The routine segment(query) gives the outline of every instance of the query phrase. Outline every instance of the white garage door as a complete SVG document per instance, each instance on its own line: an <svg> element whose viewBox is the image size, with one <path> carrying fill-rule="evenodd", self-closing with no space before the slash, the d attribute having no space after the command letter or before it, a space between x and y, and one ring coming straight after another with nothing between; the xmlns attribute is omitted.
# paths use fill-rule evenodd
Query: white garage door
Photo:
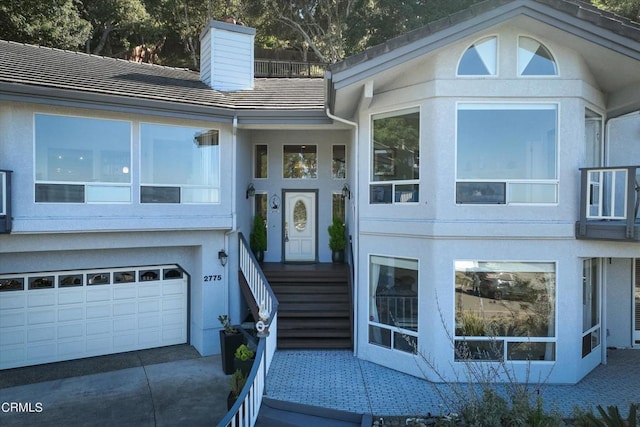
<svg viewBox="0 0 640 427"><path fill-rule="evenodd" d="M4 275L0 275L0 369L31 365L178 344L187 342L187 315L188 275L175 265L156 266Z"/></svg>

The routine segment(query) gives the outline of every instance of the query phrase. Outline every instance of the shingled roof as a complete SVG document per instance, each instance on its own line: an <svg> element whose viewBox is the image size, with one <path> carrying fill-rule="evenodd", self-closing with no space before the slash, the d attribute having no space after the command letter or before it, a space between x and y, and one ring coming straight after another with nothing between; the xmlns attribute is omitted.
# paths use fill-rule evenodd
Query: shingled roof
<svg viewBox="0 0 640 427"><path fill-rule="evenodd" d="M186 69L147 64L13 42L0 41L0 84L4 83L71 91L78 93L108 95L133 99L150 100L221 109L284 110L322 110L324 105L324 83L322 79L256 79L254 90L227 92L222 92L211 89L199 79L199 73Z"/></svg>

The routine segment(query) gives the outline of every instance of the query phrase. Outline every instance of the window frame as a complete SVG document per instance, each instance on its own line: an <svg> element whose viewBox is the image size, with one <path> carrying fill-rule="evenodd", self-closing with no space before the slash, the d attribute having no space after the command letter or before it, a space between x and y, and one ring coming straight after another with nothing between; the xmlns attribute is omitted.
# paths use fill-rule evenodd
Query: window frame
<svg viewBox="0 0 640 427"><path fill-rule="evenodd" d="M287 181L294 180L298 181L315 180L319 179L319 175L320 159L318 152L318 144L290 143L282 143L281 156L282 154L280 165L282 174L281 175L282 179ZM306 147L314 147L315 151L315 159L316 163L315 172L315 176L305 177L285 177L285 147L291 147L291 146L295 147L298 146L303 148Z"/></svg>
<svg viewBox="0 0 640 427"><path fill-rule="evenodd" d="M262 144L254 144L253 153L253 179L260 180L264 180L269 178L269 144ZM266 160L265 177L258 177L258 172L257 168L258 164L258 147L264 146L266 150L265 152L266 156Z"/></svg>
<svg viewBox="0 0 640 427"><path fill-rule="evenodd" d="M369 303L367 305L367 344L386 350L396 352L403 354L417 354L420 340L419 334L420 332L420 321L421 317L420 312L420 259L412 257L377 253L369 253L367 256L368 263L367 264L367 294ZM373 314L371 311L371 302L374 297L372 294L372 260L375 258L383 258L393 260L402 260L410 262L415 262L416 266L416 297L417 304L416 317L416 330L407 329L396 325L391 325L373 320ZM415 347L411 353L395 346L395 334L406 335L415 339ZM371 342L372 327L388 331L390 340L389 347L375 342Z"/></svg>
<svg viewBox="0 0 640 427"><path fill-rule="evenodd" d="M488 35L475 39L472 43L468 44L462 53L458 57L456 65L456 78L476 78L480 77L485 78L498 78L500 74L500 59L499 55L500 51L500 40L497 34L488 34ZM477 44L482 41L488 40L491 39L495 39L495 72L492 74L460 74L460 65L464 57L471 48Z"/></svg>
<svg viewBox="0 0 640 427"><path fill-rule="evenodd" d="M88 115L62 114L38 111L32 112L33 140L33 156L32 160L33 170L33 202L36 204L44 204L49 205L53 204L70 205L98 205L110 204L119 205L132 204L134 195L133 163L134 161L134 121L125 119L120 119L97 117ZM129 144L128 142L129 158L128 182L76 181L69 181L38 179L37 158L38 148L37 121L37 116L46 116L54 118L61 118L123 123L128 124ZM37 201L38 186L54 186L62 189L63 186L68 188L73 187L82 188L82 201ZM88 200L88 195L91 188L127 188L129 191L129 200L106 201L96 200L92 201Z"/></svg>
<svg viewBox="0 0 640 427"><path fill-rule="evenodd" d="M516 41L516 74L518 78L559 78L561 75L560 71L560 67L557 60L557 56L548 46L548 45L542 42L538 39L527 34L518 34ZM523 72L527 67L525 66L521 72L520 55L520 51L521 47L520 41L522 38L526 38L532 40L536 42L541 46L551 55L555 70L555 74L523 74Z"/></svg>
<svg viewBox="0 0 640 427"><path fill-rule="evenodd" d="M331 167L331 173L332 179L337 180L345 180L348 178L347 167L347 144L342 144L335 143L331 145L331 154L332 158ZM339 146L344 148L344 176L340 177L336 176L335 172L334 163L336 162L335 153L335 147L339 147Z"/></svg>
<svg viewBox="0 0 640 427"><path fill-rule="evenodd" d="M377 119L383 119L418 113L418 154L422 151L423 134L422 117L422 105L417 104L396 109L392 109L369 114L369 135L368 150L369 154L368 167L368 187L369 191L368 204L378 206L386 205L397 206L415 206L420 204L420 183L422 175L420 161L418 164L418 179L405 179L381 180L375 181L374 178L376 176L375 167L376 156L375 152L374 129L374 121ZM396 201L396 188L399 186L417 186L416 192L419 200L403 202L401 201ZM372 203L371 196L373 186L382 187L391 186L391 202ZM417 158L420 160L420 153Z"/></svg>
<svg viewBox="0 0 640 427"><path fill-rule="evenodd" d="M453 311L451 320L453 327L452 339L454 340L454 362L458 363L475 362L501 362L499 359L480 359L473 358L467 359L458 357L456 349L457 343L484 342L488 344L499 342L502 347L502 360L517 363L556 363L558 359L559 327L558 304L558 292L559 262L555 260L510 260L506 259L494 260L461 258L453 260L453 282L452 291ZM468 263L506 264L553 264L553 309L554 313L553 322L553 336L528 336L498 335L494 336L484 335L459 335L456 330L458 325L457 320L458 311L464 312L463 308L458 306L457 284L458 263ZM515 359L509 358L509 344L541 344L552 345L553 358L548 360L526 359ZM504 270L499 273L513 274L512 270Z"/></svg>
<svg viewBox="0 0 640 427"><path fill-rule="evenodd" d="M221 137L222 133L219 128L211 127L180 125L143 121L138 122L138 184L139 198L138 203L142 205L199 205L203 206L220 205L222 202L222 172L221 168L222 162L222 142ZM173 183L169 184L165 183L147 183L143 181L143 163L144 159L143 152L143 126L172 127L170 128L192 129L204 133L212 131L217 132L217 140L218 154L217 165L211 165L216 167L218 186L216 187L207 185L191 184L193 185ZM154 201L148 202L142 202L143 187L158 189L178 189L179 201L171 202ZM183 195L185 189L209 189L218 193L217 201L213 202L185 202Z"/></svg>
<svg viewBox="0 0 640 427"><path fill-rule="evenodd" d="M454 151L455 155L454 166L455 170L454 175L455 184L453 190L454 205L459 206L475 205L486 206L557 206L560 202L560 152L561 106L560 102L548 101L529 102L523 101L503 102L495 101L457 101L455 108L455 144ZM458 178L459 136L459 112L463 110L462 106L474 106L480 108L467 108L471 110L515 110L528 111L547 109L555 109L555 178L549 179L480 178ZM492 185L505 183L503 202L475 202L471 201L463 202L458 201L458 184L467 184L483 184ZM511 187L522 184L529 185L555 186L555 202L526 202L509 200ZM529 109L525 107L534 107Z"/></svg>

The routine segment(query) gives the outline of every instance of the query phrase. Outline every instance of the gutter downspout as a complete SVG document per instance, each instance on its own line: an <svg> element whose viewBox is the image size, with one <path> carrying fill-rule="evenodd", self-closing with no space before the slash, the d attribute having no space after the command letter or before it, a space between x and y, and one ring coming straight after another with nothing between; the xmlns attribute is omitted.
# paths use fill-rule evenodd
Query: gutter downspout
<svg viewBox="0 0 640 427"><path fill-rule="evenodd" d="M358 296L359 286L357 263L359 250L359 239L357 238L359 231L359 205L356 198L354 202L353 221L354 229L353 233L356 243L352 260L354 271L353 285L354 289L353 301L354 309L354 325L353 329L354 337L354 357L358 355L358 328L357 326L359 321L358 312L359 300ZM359 130L358 123L342 118L332 114L329 106L326 106L326 115L333 120L350 126L354 128L353 144L355 149L354 164L359 157L359 149L358 140ZM354 169L354 183L353 188L355 189L354 193L357 197L357 193L359 186L359 178L357 168ZM328 81L331 81L329 76Z"/></svg>

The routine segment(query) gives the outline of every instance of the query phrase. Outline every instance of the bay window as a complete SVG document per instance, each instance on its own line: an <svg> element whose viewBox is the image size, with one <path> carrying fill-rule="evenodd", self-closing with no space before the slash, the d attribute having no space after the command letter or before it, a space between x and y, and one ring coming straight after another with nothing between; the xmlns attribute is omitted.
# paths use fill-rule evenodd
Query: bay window
<svg viewBox="0 0 640 427"><path fill-rule="evenodd" d="M470 359L492 361L512 360L549 361L555 360L556 330L556 266L553 262L489 261L455 261L455 359L461 361Z"/></svg>
<svg viewBox="0 0 640 427"><path fill-rule="evenodd" d="M369 343L392 349L417 354L418 326L418 261L414 259L397 258L371 255L370 260L370 292Z"/></svg>
<svg viewBox="0 0 640 427"><path fill-rule="evenodd" d="M375 115L372 119L372 136L370 199L371 204L415 203L419 201L420 116L418 108L397 112Z"/></svg>
<svg viewBox="0 0 640 427"><path fill-rule="evenodd" d="M456 203L503 204L554 204L558 202L557 117L557 104L458 104L457 119L456 163Z"/></svg>

